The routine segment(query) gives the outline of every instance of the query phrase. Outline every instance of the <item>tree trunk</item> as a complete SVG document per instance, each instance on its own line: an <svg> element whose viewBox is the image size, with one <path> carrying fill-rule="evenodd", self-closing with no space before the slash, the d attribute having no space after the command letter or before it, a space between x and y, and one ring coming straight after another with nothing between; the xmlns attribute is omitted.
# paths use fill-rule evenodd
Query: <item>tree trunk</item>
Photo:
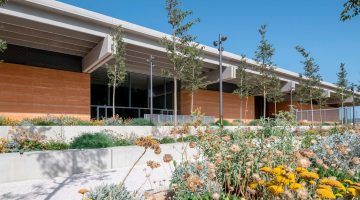
<svg viewBox="0 0 360 200"><path fill-rule="evenodd" d="M274 105L275 111L274 115L276 119L277 111L277 102L275 101L274 103L275 107Z"/></svg>
<svg viewBox="0 0 360 200"><path fill-rule="evenodd" d="M343 101L344 102L343 98L344 98L342 93L341 98L341 107L342 117L341 122L343 126L344 124L344 116L345 118L344 113L345 115L344 110L344 105Z"/></svg>
<svg viewBox="0 0 360 200"><path fill-rule="evenodd" d="M300 109L301 113L300 111L300 118L302 122L303 119L303 110L302 101L300 101Z"/></svg>
<svg viewBox="0 0 360 200"><path fill-rule="evenodd" d="M192 114L194 110L194 91L191 91L191 104L190 113L192 116Z"/></svg>
<svg viewBox="0 0 360 200"><path fill-rule="evenodd" d="M245 112L245 118L247 119L248 105L248 101L249 97L247 95L246 99Z"/></svg>
<svg viewBox="0 0 360 200"><path fill-rule="evenodd" d="M243 110L243 98L241 95L240 100L240 124L242 124Z"/></svg>
<svg viewBox="0 0 360 200"><path fill-rule="evenodd" d="M321 127L323 123L322 110L322 102L320 99L319 103L320 101L320 123L321 123L320 127Z"/></svg>
<svg viewBox="0 0 360 200"><path fill-rule="evenodd" d="M311 120L313 126L314 124L314 113L313 104L313 100L312 97L310 101L311 105Z"/></svg>
<svg viewBox="0 0 360 200"><path fill-rule="evenodd" d="M112 98L113 102L113 108L112 109L113 113L112 114L114 115L112 115L114 119L116 115L115 112L115 94L116 90L115 83L113 85L113 94Z"/></svg>
<svg viewBox="0 0 360 200"><path fill-rule="evenodd" d="M115 73L114 73L115 75L113 85L113 99L112 97L113 101L113 110L112 108L113 113L111 114L113 114L113 118L117 117L116 116L115 109L115 95L116 89L117 75L116 77L117 73L117 68L115 65Z"/></svg>
<svg viewBox="0 0 360 200"><path fill-rule="evenodd" d="M264 97L263 102L263 117L265 120L266 116L266 88L264 85L263 90L264 88L263 95L263 99Z"/></svg>
<svg viewBox="0 0 360 200"><path fill-rule="evenodd" d="M175 76L174 78L174 91L173 93L174 97L173 95L174 105L174 126L177 126L177 80Z"/></svg>

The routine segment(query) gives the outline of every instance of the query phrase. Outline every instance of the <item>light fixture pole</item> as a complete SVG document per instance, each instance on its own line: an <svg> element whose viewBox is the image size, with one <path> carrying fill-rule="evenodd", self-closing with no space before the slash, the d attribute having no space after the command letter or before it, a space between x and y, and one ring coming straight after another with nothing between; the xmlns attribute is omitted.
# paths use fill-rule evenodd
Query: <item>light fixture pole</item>
<svg viewBox="0 0 360 200"><path fill-rule="evenodd" d="M150 54L150 58L146 61L149 62L150 66L150 119L152 119L153 111L153 69L154 65L153 62L155 58L151 55Z"/></svg>
<svg viewBox="0 0 360 200"><path fill-rule="evenodd" d="M353 121L353 129L355 129L355 84L353 83L351 84L352 98L352 109L353 115L352 119L353 117L352 123Z"/></svg>
<svg viewBox="0 0 360 200"><path fill-rule="evenodd" d="M223 77L222 58L222 52L224 51L223 44L227 39L227 37L220 34L219 33L219 37L218 41L214 41L213 43L214 47L218 47L219 55L219 116L220 126L223 127Z"/></svg>

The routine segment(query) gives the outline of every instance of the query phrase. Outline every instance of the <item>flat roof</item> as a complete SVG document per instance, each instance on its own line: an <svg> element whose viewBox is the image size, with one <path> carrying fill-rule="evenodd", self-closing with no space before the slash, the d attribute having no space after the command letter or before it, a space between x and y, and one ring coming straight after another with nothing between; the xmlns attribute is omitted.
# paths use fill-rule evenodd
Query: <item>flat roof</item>
<svg viewBox="0 0 360 200"><path fill-rule="evenodd" d="M121 25L126 31L131 33L135 33L144 37L160 40L162 38L167 37L171 37L170 35L162 32L132 23L98 13L54 0L12 0L10 1L41 9L46 10L50 12L56 13L88 22L111 28ZM299 73L293 72L276 66L275 72L292 78L296 80L299 79L300 75ZM241 56L230 52L224 51L223 55L225 59L232 60L239 62L242 58ZM217 55L219 51L215 48L201 44L204 48L205 53L212 55ZM335 84L324 81L323 80L321 85L332 89L338 88ZM247 62L252 65L258 65L258 63L251 59L247 58L246 59Z"/></svg>

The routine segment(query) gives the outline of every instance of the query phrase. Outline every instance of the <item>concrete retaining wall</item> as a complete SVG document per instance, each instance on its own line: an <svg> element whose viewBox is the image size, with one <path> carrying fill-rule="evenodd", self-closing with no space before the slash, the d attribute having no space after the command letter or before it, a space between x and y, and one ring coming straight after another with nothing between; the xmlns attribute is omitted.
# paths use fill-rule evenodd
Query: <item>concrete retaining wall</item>
<svg viewBox="0 0 360 200"><path fill-rule="evenodd" d="M86 173L121 168L130 168L136 160L143 152L144 148L133 146L129 146L127 147L107 148L103 149L81 150L50 151L38 152L27 152L23 154L15 153L0 154L0 183L46 178L63 177L68 177L73 174ZM137 167L146 167L146 162L149 160L154 160L165 166L162 160L164 154L171 154L179 163L181 160L181 154L179 153L184 145L183 143L178 143L172 144L161 145L162 152L161 155L155 155L150 149L147 152L137 165ZM196 153L194 149L188 149L188 154L189 158Z"/></svg>

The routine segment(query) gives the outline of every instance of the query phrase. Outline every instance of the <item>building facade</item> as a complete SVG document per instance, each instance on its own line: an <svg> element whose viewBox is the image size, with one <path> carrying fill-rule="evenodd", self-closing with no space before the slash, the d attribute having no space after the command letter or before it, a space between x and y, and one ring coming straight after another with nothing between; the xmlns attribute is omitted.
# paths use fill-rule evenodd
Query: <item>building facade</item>
<svg viewBox="0 0 360 200"><path fill-rule="evenodd" d="M0 8L0 38L6 40L8 44L7 50L0 55L0 85L0 115L18 119L48 115L68 115L85 119L107 117L111 116L112 90L109 86L105 67L106 63L111 63L113 59L111 49L112 42L111 33L116 26L121 25L124 29L124 40L126 44L126 66L128 74L125 83L116 90L116 114L128 118L142 117L150 112L150 79L153 78L153 90L154 114L173 115L173 80L162 75L162 69L172 67L166 55L166 51L159 41L167 34L96 13L56 1L42 0L11 0L5 6ZM235 89L236 77L236 70L241 60L241 56L224 51L223 57L224 97L224 119L233 120L240 118L240 110L243 119L251 120L263 115L262 100L261 96L250 97L241 110L239 97L231 92ZM196 92L194 100L195 108L199 106L205 115L218 117L219 113L219 90L218 50L212 47L204 46L205 55L204 60L204 73L211 83L206 89ZM282 82L282 90L285 95L285 101L278 106L280 110L288 110L290 103L290 93L295 90L300 79L299 74L276 67L276 73ZM178 114L190 115L190 97L188 92L181 89L181 82L179 82L178 93ZM322 86L327 93L329 98L333 96L336 86L326 82L322 82ZM147 60L150 56L155 56L154 76L150 77L150 69ZM247 58L249 69L255 69L257 63ZM273 116L273 105L268 103L267 116ZM249 74L256 74L256 70L248 70Z"/></svg>

